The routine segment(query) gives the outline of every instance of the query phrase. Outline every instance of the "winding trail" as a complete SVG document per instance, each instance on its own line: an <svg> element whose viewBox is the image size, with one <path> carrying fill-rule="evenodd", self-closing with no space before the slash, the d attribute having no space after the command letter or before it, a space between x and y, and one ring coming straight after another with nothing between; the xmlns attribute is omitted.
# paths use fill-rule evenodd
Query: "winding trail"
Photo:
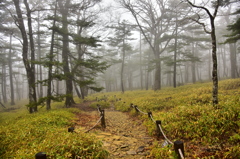
<svg viewBox="0 0 240 159"><path fill-rule="evenodd" d="M106 127L103 131L100 124L94 129L89 132L95 134L98 139L102 140L104 148L109 151L110 155L108 159L142 159L151 158L150 153L152 143L155 139L152 137L148 136L146 128L143 124L141 120L135 117L131 117L126 113L115 111L113 107L112 108L105 110L105 115ZM89 110L82 113L78 115L78 118L77 122L76 129L80 129L87 130L92 127L99 118L99 114L95 108L93 111ZM83 105L79 105L80 108L84 106ZM84 107L87 107L87 103Z"/></svg>

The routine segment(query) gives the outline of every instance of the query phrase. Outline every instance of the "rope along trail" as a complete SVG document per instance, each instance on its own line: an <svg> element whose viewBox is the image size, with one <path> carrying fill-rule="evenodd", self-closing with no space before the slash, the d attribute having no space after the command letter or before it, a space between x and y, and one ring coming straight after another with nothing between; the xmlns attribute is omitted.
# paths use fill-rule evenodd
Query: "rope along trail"
<svg viewBox="0 0 240 159"><path fill-rule="evenodd" d="M110 155L108 159L143 159L150 158L150 151L152 143L154 140L154 138L148 136L146 128L143 124L143 122L137 118L131 117L125 113L116 111L112 110L114 109L105 110L106 129L103 132L99 123L98 126L90 131L89 133L93 133L98 139L102 140L104 148L109 151ZM76 129L85 129L82 131L87 131L93 127L99 119L99 112L95 109L94 111L90 111L82 113L78 117L78 121L79 123Z"/></svg>
<svg viewBox="0 0 240 159"><path fill-rule="evenodd" d="M151 146L153 139L154 138L148 137L145 126L142 125L142 121L138 119L130 118L127 114L120 112L107 110L105 112L106 124L106 128L105 132L99 132L97 136L101 138L102 138L104 145L109 152L110 152L110 157L108 158L118 159L116 158L137 159L141 158L143 159L147 156L149 155L150 151L149 147Z"/></svg>

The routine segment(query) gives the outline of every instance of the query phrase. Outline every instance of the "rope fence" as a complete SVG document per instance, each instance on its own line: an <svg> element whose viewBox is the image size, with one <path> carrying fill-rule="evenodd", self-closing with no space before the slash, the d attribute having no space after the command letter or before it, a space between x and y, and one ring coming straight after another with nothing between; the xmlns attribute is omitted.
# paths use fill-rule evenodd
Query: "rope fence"
<svg viewBox="0 0 240 159"><path fill-rule="evenodd" d="M90 131L95 128L98 123L100 122L103 117L104 116L101 116L94 126L89 129L83 133L86 133Z"/></svg>
<svg viewBox="0 0 240 159"><path fill-rule="evenodd" d="M97 106L98 108L97 109L100 115L100 117L94 125L95 126L93 126L89 129L84 132L85 133L87 133L96 127L100 122L101 120L101 124L102 128L106 128L105 119L105 110L102 110L100 105L98 103ZM76 132L74 130L75 128L74 127L70 127L69 129L68 127L68 132L73 132L71 133Z"/></svg>
<svg viewBox="0 0 240 159"><path fill-rule="evenodd" d="M146 113L140 110L137 106L138 105L135 105L131 103L130 106L130 107L135 109L136 113L140 112L141 113L145 115L149 115L148 116L156 125L157 135L158 139L161 135L164 137L165 141L166 141L170 144L174 146L174 149L176 153L177 154L179 159L183 159L185 158L184 155L184 146L182 141L178 141L178 140L173 143L173 142L168 139L161 126L161 121L159 120L155 120L153 117L152 112L150 112Z"/></svg>
<svg viewBox="0 0 240 159"><path fill-rule="evenodd" d="M152 112L148 112L146 113L142 111L135 105L131 103L130 106L130 108L135 109L136 113L140 113L144 115L148 115L149 119L151 119L156 126L157 137L158 139L162 136L164 137L166 144L164 145L166 145L170 144L174 146L174 150L177 155L179 159L184 159L184 146L183 142L178 140L174 142L173 142L168 139L161 126L161 121L159 120L155 120L153 117ZM97 111L99 112L100 116L100 117L94 125L89 129L84 132L85 133L87 133L93 129L101 122L101 126L104 130L106 128L105 119L105 110L102 110L100 105L98 103L97 105ZM38 159L46 159L46 153L44 152L40 152L35 155L35 158ZM73 132L77 133L73 130L75 129L74 127L70 127L69 129L68 127L68 132L74 133ZM120 98L115 101L121 101L121 98ZM96 99L97 101L101 101L97 98ZM106 100L106 98L103 99Z"/></svg>

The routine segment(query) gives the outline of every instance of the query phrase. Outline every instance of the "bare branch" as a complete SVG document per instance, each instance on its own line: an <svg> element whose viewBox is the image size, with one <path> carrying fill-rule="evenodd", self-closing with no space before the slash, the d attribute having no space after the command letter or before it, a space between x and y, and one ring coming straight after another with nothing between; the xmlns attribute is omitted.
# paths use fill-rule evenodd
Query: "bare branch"
<svg viewBox="0 0 240 159"><path fill-rule="evenodd" d="M207 14L208 14L210 18L214 18L212 14L210 12L206 7L200 6L194 4L188 0L186 0L188 4L189 4L193 7L205 10ZM218 0L218 1L219 1L220 0Z"/></svg>
<svg viewBox="0 0 240 159"><path fill-rule="evenodd" d="M208 31L206 28L206 27L205 23L203 23L199 21L200 17L197 13L198 19L190 18L188 19L190 19L203 27L205 32L209 34L211 34L211 31Z"/></svg>

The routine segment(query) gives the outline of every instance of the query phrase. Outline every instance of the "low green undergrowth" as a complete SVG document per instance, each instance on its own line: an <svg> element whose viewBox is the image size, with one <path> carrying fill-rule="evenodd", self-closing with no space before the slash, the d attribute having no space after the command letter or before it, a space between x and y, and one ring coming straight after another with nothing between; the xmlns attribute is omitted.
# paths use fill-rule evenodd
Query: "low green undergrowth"
<svg viewBox="0 0 240 159"><path fill-rule="evenodd" d="M230 79L230 80L219 81L219 103L217 109L212 106L212 83L201 83L182 86L175 88L164 88L158 91L154 91L150 90L146 91L142 90L134 91L127 91L123 94L119 92L99 94L99 96L107 95L109 102L113 102L117 110L134 112L134 109L130 108L131 103L138 106L138 108L144 112L148 112L151 111L155 120L162 120L162 127L165 133L171 141L181 140L186 143L186 156L190 158L213 158L234 159L240 156L240 128L240 79ZM154 144L152 152L152 156L159 158L174 158L174 153L172 148L167 147L161 148L161 142ZM145 115L139 116L145 120L144 124L148 127L149 134L154 135L156 128L155 124ZM121 101L112 100L121 98ZM94 95L97 97L98 93Z"/></svg>
<svg viewBox="0 0 240 159"><path fill-rule="evenodd" d="M32 114L28 114L28 112L9 112L1 113L0 128L0 158L30 159L34 158L35 154L39 152L45 152L49 158L56 159L60 159L73 158L78 156L82 158L105 158L109 153L102 148L102 143L90 135L82 132L75 133L71 133L67 132L68 127L71 126L71 122L74 118L75 114L80 111L78 109L68 108L64 108L47 111L41 110L37 113Z"/></svg>
<svg viewBox="0 0 240 159"><path fill-rule="evenodd" d="M91 102L90 107L95 108L97 108L97 105L100 105L102 109L105 109L110 108L110 103L106 101L97 101L92 103Z"/></svg>

